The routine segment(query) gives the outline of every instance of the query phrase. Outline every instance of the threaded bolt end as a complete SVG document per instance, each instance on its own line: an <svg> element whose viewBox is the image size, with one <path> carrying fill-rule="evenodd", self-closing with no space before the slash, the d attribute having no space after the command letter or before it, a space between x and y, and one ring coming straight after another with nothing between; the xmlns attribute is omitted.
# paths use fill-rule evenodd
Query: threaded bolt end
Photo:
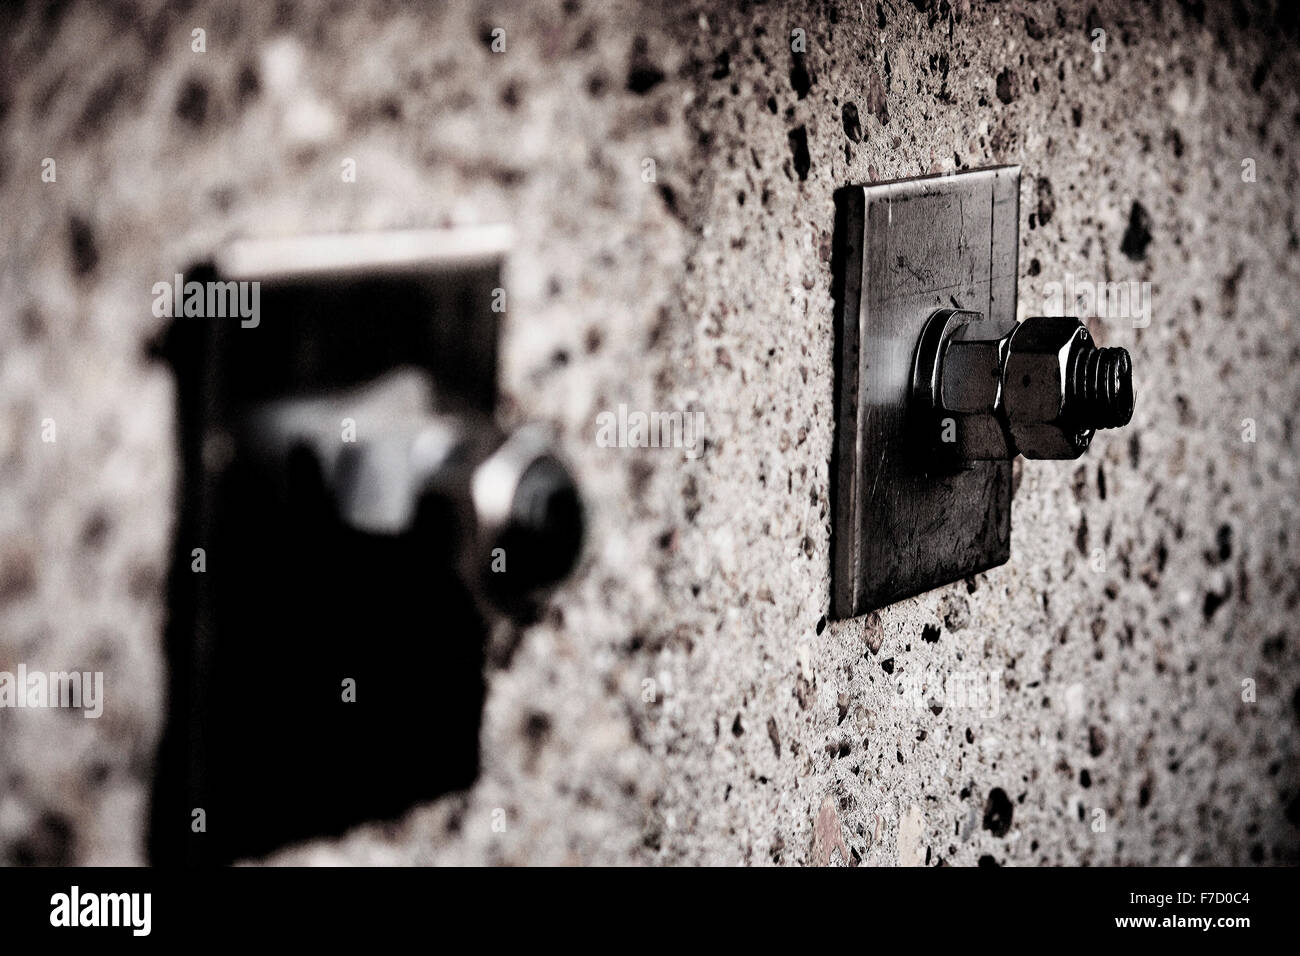
<svg viewBox="0 0 1300 956"><path fill-rule="evenodd" d="M1066 404L1084 427L1098 429L1121 427L1130 422L1134 405L1131 358L1124 348L1094 348L1080 352L1073 364Z"/></svg>

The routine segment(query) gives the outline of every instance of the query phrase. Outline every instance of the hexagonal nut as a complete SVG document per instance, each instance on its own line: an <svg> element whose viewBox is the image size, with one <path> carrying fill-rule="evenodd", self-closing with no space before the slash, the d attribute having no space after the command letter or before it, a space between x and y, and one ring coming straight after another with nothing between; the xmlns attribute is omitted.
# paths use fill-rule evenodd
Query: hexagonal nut
<svg viewBox="0 0 1300 956"><path fill-rule="evenodd" d="M1069 362L1072 351L1091 345L1091 337L1080 321L1073 317L1030 317L1014 330L1010 339L1003 378L1003 407L1016 449L1028 459L1071 459L1079 457L1088 448L1093 432L1062 420L1062 413L1065 407Z"/></svg>

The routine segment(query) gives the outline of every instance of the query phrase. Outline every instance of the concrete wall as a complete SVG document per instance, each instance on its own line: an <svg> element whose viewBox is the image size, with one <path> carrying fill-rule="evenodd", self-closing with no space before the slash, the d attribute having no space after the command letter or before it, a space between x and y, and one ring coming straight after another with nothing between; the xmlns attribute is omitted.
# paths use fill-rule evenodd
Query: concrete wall
<svg viewBox="0 0 1300 956"><path fill-rule="evenodd" d="M638 5L567 0L563 2L329 5L305 3L67 5L4 11L0 112L0 668L102 669L108 701L99 721L56 711L0 711L0 858L10 863L142 863L144 820L163 703L161 632L175 471L171 380L146 357L152 284L235 236L505 221L517 228L502 362L507 420L553 422L584 487L593 526L584 563L537 626L493 633L480 780L471 791L276 857L291 862L872 864L1300 862L1296 724L1300 717L1300 565L1296 544L1298 217L1296 13L1243 3L869 2ZM1099 436L1082 462L1019 465L1010 564L854 621L828 623L833 366L829 259L835 187L1000 163L1022 164L1020 311L1040 312L1053 280L1150 282L1151 323L1092 321L1095 337L1133 352L1140 397L1131 427ZM702 410L708 423L706 453L599 447L595 416L624 402L633 410ZM806 54L791 54L793 29L806 30ZM341 182L343 159L356 159L356 183ZM206 53L191 50L192 29L206 30Z"/></svg>

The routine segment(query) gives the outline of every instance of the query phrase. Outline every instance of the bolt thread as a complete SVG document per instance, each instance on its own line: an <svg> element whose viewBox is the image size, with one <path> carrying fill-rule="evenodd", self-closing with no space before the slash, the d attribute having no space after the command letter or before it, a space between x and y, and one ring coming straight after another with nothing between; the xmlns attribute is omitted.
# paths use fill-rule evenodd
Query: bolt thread
<svg viewBox="0 0 1300 956"><path fill-rule="evenodd" d="M1131 358L1124 348L1093 348L1080 352L1073 365L1068 398L1068 404L1084 427L1098 429L1121 427L1130 421L1134 404Z"/></svg>

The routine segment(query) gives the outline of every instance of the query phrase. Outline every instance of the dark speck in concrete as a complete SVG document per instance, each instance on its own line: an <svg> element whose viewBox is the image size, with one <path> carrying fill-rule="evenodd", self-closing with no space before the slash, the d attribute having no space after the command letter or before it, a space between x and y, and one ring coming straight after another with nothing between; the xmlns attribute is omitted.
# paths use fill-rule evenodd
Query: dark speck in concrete
<svg viewBox="0 0 1300 956"><path fill-rule="evenodd" d="M1038 178L1037 183L1037 210L1039 223L1045 226L1050 222L1054 214L1056 206L1051 183L1047 178Z"/></svg>
<svg viewBox="0 0 1300 956"><path fill-rule="evenodd" d="M804 99L810 90L813 83L811 76L806 67L804 54L794 53L790 73L790 83L799 99Z"/></svg>
<svg viewBox="0 0 1300 956"><path fill-rule="evenodd" d="M1215 563L1223 563L1230 559L1233 549L1233 537L1231 525L1221 523L1216 533Z"/></svg>
<svg viewBox="0 0 1300 956"><path fill-rule="evenodd" d="M676 192L670 185L661 182L658 186L658 191L668 212L678 219L684 221L686 218L678 203Z"/></svg>
<svg viewBox="0 0 1300 956"><path fill-rule="evenodd" d="M92 513L82 527L81 536L81 542L84 547L93 550L100 550L107 540L112 527L112 523L108 513L102 510L98 510Z"/></svg>
<svg viewBox="0 0 1300 956"><path fill-rule="evenodd" d="M1004 68L996 77L996 95L1003 104L1009 104L1015 100L1018 91L1016 73L1009 68Z"/></svg>
<svg viewBox="0 0 1300 956"><path fill-rule="evenodd" d="M1214 591L1207 591L1204 598L1202 612L1205 621L1210 621L1218 610L1226 601L1232 592L1230 583L1221 594Z"/></svg>
<svg viewBox="0 0 1300 956"><path fill-rule="evenodd" d="M723 79L730 75L730 55L727 50L723 50L715 57L712 78L716 80Z"/></svg>
<svg viewBox="0 0 1300 956"><path fill-rule="evenodd" d="M209 93L205 84L196 77L191 77L185 81L178 96L175 107L176 116L194 127L202 126L208 116Z"/></svg>
<svg viewBox="0 0 1300 956"><path fill-rule="evenodd" d="M524 727L524 733L528 740L538 746L543 746L551 734L552 724L549 716L540 712L533 712L527 717Z"/></svg>
<svg viewBox="0 0 1300 956"><path fill-rule="evenodd" d="M1151 227L1152 223L1148 212L1140 203L1135 201L1131 208L1129 222L1121 243L1121 252L1132 261L1139 261L1145 259L1147 247L1152 240Z"/></svg>
<svg viewBox="0 0 1300 956"><path fill-rule="evenodd" d="M69 248L73 271L78 276L87 276L95 270L99 261L99 256L96 239L89 223L79 216L74 215L69 220L68 232Z"/></svg>
<svg viewBox="0 0 1300 956"><path fill-rule="evenodd" d="M243 64L236 78L236 96L239 103L243 104L253 99L259 94L261 87L259 75L255 65L251 62Z"/></svg>
<svg viewBox="0 0 1300 956"><path fill-rule="evenodd" d="M862 138L862 129L857 106L851 102L846 102L842 108L842 121L845 134L851 142L856 143L860 142Z"/></svg>
<svg viewBox="0 0 1300 956"><path fill-rule="evenodd" d="M1176 158L1181 158L1185 150L1185 145L1182 137L1180 133L1177 129L1171 128L1167 133L1165 138L1171 150Z"/></svg>
<svg viewBox="0 0 1300 956"><path fill-rule="evenodd" d="M990 831L995 836L1004 837L1011 827L1013 812L1013 805L1004 790L1000 788L994 788L990 793L986 804L983 819L983 828Z"/></svg>
<svg viewBox="0 0 1300 956"><path fill-rule="evenodd" d="M648 61L639 59L634 61L630 67L625 87L630 91L639 95L644 95L662 82L665 78L663 71Z"/></svg>
<svg viewBox="0 0 1300 956"><path fill-rule="evenodd" d="M1227 311L1235 313L1235 304L1240 283L1245 271L1245 263L1239 260L1232 271L1221 280L1220 288L1222 296L1227 305Z"/></svg>
<svg viewBox="0 0 1300 956"><path fill-rule="evenodd" d="M1251 85L1254 90L1258 92L1262 87L1271 69L1272 64L1270 59L1264 58L1258 65L1252 75L1251 81Z"/></svg>
<svg viewBox="0 0 1300 956"><path fill-rule="evenodd" d="M806 127L800 126L790 131L788 137L795 171L801 181L807 179L811 163L807 140Z"/></svg>
<svg viewBox="0 0 1300 956"><path fill-rule="evenodd" d="M1092 757L1096 758L1102 756L1106 747L1106 738L1104 732L1100 727L1094 725L1089 727L1089 752Z"/></svg>

